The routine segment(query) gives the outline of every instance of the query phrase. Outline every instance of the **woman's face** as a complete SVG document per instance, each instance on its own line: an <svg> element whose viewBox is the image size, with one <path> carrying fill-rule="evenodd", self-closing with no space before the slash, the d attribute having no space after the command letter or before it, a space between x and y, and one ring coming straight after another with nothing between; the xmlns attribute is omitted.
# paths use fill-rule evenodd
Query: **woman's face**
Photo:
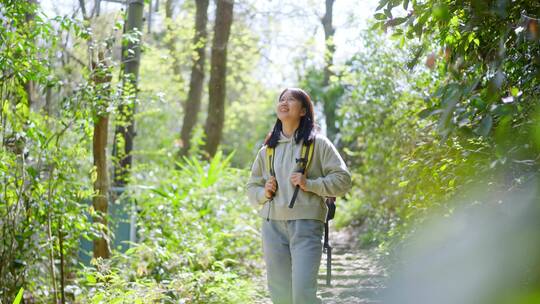
<svg viewBox="0 0 540 304"><path fill-rule="evenodd" d="M291 122L295 122L300 121L302 116L306 115L306 110L302 106L302 101L298 100L293 97L290 91L286 91L281 97L277 104L276 112L278 117L282 122L286 121Z"/></svg>

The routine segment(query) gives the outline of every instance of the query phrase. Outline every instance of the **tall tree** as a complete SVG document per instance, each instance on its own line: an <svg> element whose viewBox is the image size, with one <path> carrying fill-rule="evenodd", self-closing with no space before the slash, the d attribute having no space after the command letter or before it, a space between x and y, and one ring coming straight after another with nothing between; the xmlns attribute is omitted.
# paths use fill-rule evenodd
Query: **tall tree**
<svg viewBox="0 0 540 304"><path fill-rule="evenodd" d="M209 0L195 0L196 5L195 34L193 40L195 55L193 58L193 65L191 71L191 76L187 102L184 105L184 117L181 132L181 137L182 147L180 148L179 155L187 155L191 145L191 138L193 129L197 121L197 117L200 110L204 78L204 67L206 58L205 53L207 41L207 22L208 16L207 12L209 4Z"/></svg>
<svg viewBox="0 0 540 304"><path fill-rule="evenodd" d="M170 55L172 59L172 69L175 76L181 79L182 75L181 74L181 64L180 59L177 53L177 49L176 44L177 40L177 36L174 32L175 28L173 19L174 17L175 0L167 0L166 3L165 8L166 26L167 32L165 40Z"/></svg>
<svg viewBox="0 0 540 304"><path fill-rule="evenodd" d="M217 0L216 16L214 28L214 34L211 53L211 66L209 86L209 97L208 114L205 126L206 141L204 149L208 157L213 157L221 140L224 123L225 113L226 80L227 52L227 46L230 34L231 27L233 20L233 12L234 0Z"/></svg>
<svg viewBox="0 0 540 304"><path fill-rule="evenodd" d="M175 0L167 0L165 6L165 10L166 18L171 19L172 19L174 11L174 4Z"/></svg>
<svg viewBox="0 0 540 304"><path fill-rule="evenodd" d="M323 74L323 80L322 87L328 89L329 85L329 80L332 73L331 69L333 62L335 51L335 45L333 39L334 39L335 29L333 26L333 7L335 0L325 0L325 13L321 21L324 29L325 39L325 49L324 60L325 64ZM334 141L338 132L338 128L336 126L336 98L334 98L333 94L324 94L323 106L327 128L327 134L330 139Z"/></svg>
<svg viewBox="0 0 540 304"><path fill-rule="evenodd" d="M93 240L93 258L110 258L110 252L108 240L107 216L109 201L109 183L107 159L106 151L107 151L109 117L107 109L111 93L111 84L112 76L110 72L110 68L105 59L103 50L98 50L97 59L91 58L91 66L90 68L92 85L96 91L96 95L100 97L92 110L94 124L92 145L93 159L93 164L96 169L96 179L93 186L95 195L92 198L92 205L96 213L92 220L101 224L102 226L101 232L102 236ZM79 2L83 18L86 22L86 24L90 24L92 16L87 15L84 0L80 0ZM91 35L89 38L89 45L95 45ZM91 51L89 56L93 57Z"/></svg>
<svg viewBox="0 0 540 304"><path fill-rule="evenodd" d="M98 52L98 62L93 62L93 82L101 97L100 102L97 106L94 115L93 150L94 165L96 168L97 177L94 183L94 190L96 194L93 198L93 207L98 212L98 216L94 219L107 227L107 221L106 217L108 206L108 198L109 186L106 149L107 145L107 140L109 116L106 110L107 106L106 104L110 95L110 89L111 75L103 57L103 51ZM107 238L103 237L93 240L93 257L109 258L110 254Z"/></svg>
<svg viewBox="0 0 540 304"><path fill-rule="evenodd" d="M28 104L29 108L31 108L33 103L34 103L33 92L34 84L32 80L28 80L24 83L24 87L27 97ZM35 17L35 12L29 12L25 14L26 16L26 22L29 23L33 22ZM37 1L35 0L27 0L27 1L30 6L34 5L38 5Z"/></svg>
<svg viewBox="0 0 540 304"><path fill-rule="evenodd" d="M122 53L122 60L124 67L124 101L119 107L118 112L120 119L116 123L113 151L113 156L115 160L114 179L114 185L117 187L123 187L128 181L130 169L132 165L132 157L133 143L135 134L134 115L136 111L137 84L138 80L140 61L140 51L141 37L136 33L141 33L143 24L143 16L144 0L130 0L128 6L127 22L126 24L125 33L131 37L127 46Z"/></svg>

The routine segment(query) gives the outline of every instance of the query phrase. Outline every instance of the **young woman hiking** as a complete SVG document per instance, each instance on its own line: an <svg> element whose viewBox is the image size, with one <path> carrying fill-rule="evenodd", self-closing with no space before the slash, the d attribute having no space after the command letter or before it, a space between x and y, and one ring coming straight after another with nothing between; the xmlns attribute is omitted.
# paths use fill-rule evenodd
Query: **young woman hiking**
<svg viewBox="0 0 540 304"><path fill-rule="evenodd" d="M247 185L248 196L251 203L260 209L259 214L263 218L262 231L263 254L266 265L268 286L271 297L274 304L303 304L322 303L317 296L317 278L322 252L322 239L327 210L324 197L343 196L351 187L351 176L343 160L331 142L324 136L317 133L312 102L308 94L299 88L289 88L280 93L276 107L277 119L272 131L268 134L263 147L259 150L252 166L251 175ZM312 143L313 152L309 166L306 170L306 175L299 173L297 159L301 157L303 143ZM293 208L288 207L297 185L299 189ZM269 170L270 166L267 156L269 150L273 158L273 170Z"/></svg>

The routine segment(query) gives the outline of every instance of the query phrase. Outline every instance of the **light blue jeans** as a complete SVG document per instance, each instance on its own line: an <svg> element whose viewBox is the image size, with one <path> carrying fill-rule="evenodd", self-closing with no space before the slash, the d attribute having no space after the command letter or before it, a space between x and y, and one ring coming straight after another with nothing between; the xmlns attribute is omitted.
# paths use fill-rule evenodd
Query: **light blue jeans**
<svg viewBox="0 0 540 304"><path fill-rule="evenodd" d="M324 223L318 220L307 219L291 220L284 221L280 220L269 220L263 219L262 232L264 259L266 264L268 286L273 304L309 304L322 303L321 299L317 297L317 279L322 253L322 238L324 230Z"/></svg>

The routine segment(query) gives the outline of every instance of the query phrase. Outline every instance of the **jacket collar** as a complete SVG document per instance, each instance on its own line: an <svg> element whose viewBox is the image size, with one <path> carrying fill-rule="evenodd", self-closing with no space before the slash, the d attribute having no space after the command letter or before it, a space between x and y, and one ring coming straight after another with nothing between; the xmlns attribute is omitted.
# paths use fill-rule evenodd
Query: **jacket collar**
<svg viewBox="0 0 540 304"><path fill-rule="evenodd" d="M294 135L293 135L289 138L284 135L283 131L281 131L280 134L280 138L278 140L279 143L284 142L289 142L294 141Z"/></svg>

